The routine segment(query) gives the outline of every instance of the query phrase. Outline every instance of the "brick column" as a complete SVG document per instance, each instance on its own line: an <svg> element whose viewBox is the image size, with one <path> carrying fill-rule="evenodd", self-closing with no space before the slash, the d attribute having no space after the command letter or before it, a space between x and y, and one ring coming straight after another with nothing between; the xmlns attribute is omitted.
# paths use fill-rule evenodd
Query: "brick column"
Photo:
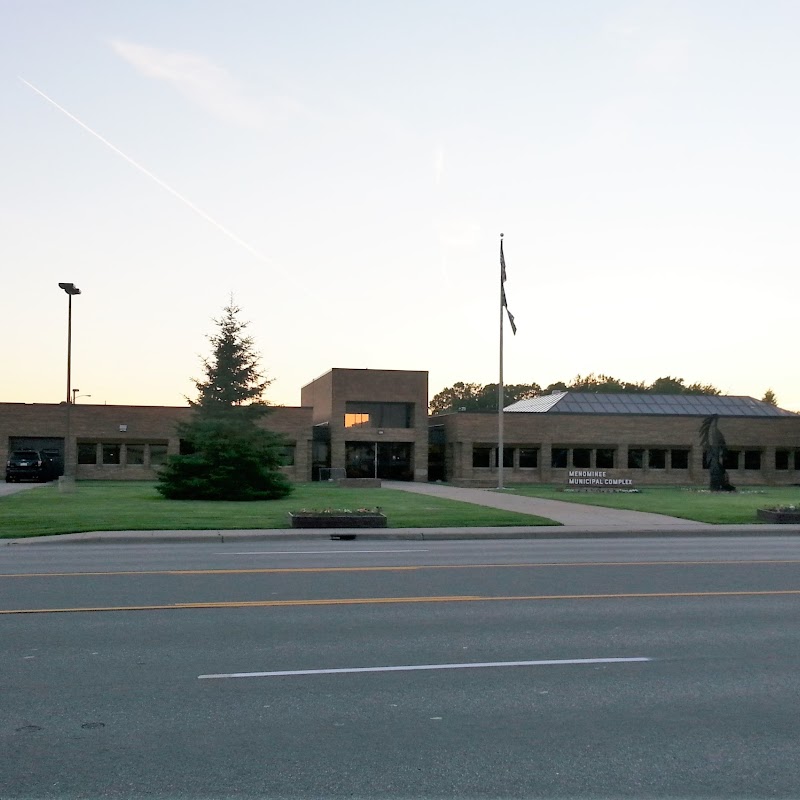
<svg viewBox="0 0 800 800"><path fill-rule="evenodd" d="M461 479L472 478L472 458L473 442L469 440L460 443L460 453L458 453L459 472L458 477Z"/></svg>
<svg viewBox="0 0 800 800"><path fill-rule="evenodd" d="M343 439L334 439L333 436L330 443L331 451L331 468L341 468L346 469L345 458L345 443Z"/></svg>
<svg viewBox="0 0 800 800"><path fill-rule="evenodd" d="M762 453L762 458L761 471L764 482L771 484L776 482L776 473L775 466L776 450L776 446L766 446Z"/></svg>
<svg viewBox="0 0 800 800"><path fill-rule="evenodd" d="M548 442L543 442L540 449L540 469L541 479L543 483L548 483L552 482L552 469L551 465L552 461L552 443Z"/></svg>
<svg viewBox="0 0 800 800"><path fill-rule="evenodd" d="M690 451L689 470L689 477L692 483L701 484L707 483L708 479L707 470L703 470L703 448L700 446L693 446Z"/></svg>

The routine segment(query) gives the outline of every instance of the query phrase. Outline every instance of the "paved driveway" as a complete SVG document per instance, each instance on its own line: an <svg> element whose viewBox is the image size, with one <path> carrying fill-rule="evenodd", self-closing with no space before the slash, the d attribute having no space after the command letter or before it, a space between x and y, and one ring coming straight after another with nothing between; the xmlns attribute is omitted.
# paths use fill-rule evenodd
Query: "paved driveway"
<svg viewBox="0 0 800 800"><path fill-rule="evenodd" d="M651 530L685 528L712 528L709 524L651 513L612 509L575 503L515 495L497 490L453 487L435 483L393 482L384 481L382 485L387 488L424 494L500 509L541 516L565 525L600 531L624 528L640 530Z"/></svg>
<svg viewBox="0 0 800 800"><path fill-rule="evenodd" d="M13 483L8 483L3 480L0 484L0 497L10 495L22 491L48 485L47 483L29 482Z"/></svg>

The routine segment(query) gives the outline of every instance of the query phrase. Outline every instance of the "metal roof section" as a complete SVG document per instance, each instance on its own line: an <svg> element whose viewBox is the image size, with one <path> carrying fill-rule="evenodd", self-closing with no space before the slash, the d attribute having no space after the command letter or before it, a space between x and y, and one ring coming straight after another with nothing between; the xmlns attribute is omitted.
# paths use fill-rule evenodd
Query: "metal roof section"
<svg viewBox="0 0 800 800"><path fill-rule="evenodd" d="M561 400L567 396L567 392L560 392L519 401L505 408L503 412L529 412L542 413L550 411Z"/></svg>
<svg viewBox="0 0 800 800"><path fill-rule="evenodd" d="M505 408L503 412L520 413L587 414L619 414L661 416L708 416L714 414L727 417L796 417L795 413L747 396L682 395L663 395L639 393L584 393L567 391L557 394L542 396L520 401Z"/></svg>

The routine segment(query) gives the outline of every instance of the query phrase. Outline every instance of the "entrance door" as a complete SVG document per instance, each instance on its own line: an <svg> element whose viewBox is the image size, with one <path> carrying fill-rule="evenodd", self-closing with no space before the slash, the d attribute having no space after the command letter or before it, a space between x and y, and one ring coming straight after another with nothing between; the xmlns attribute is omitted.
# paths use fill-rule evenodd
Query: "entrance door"
<svg viewBox="0 0 800 800"><path fill-rule="evenodd" d="M377 476L376 453L376 443L370 442L346 442L345 453L345 460L346 476L349 478L374 478Z"/></svg>
<svg viewBox="0 0 800 800"><path fill-rule="evenodd" d="M382 479L401 481L411 481L413 477L412 454L414 446L410 443L382 443L377 443L377 461L378 477Z"/></svg>
<svg viewBox="0 0 800 800"><path fill-rule="evenodd" d="M347 478L376 478L388 480L402 480L409 481L413 480L413 444L408 442L346 442L345 449L345 461Z"/></svg>

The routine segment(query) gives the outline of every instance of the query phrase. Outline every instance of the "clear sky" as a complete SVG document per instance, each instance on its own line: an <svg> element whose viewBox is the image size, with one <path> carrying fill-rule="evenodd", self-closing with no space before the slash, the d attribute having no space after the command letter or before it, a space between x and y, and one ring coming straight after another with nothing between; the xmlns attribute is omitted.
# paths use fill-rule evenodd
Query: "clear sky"
<svg viewBox="0 0 800 800"><path fill-rule="evenodd" d="M272 403L298 405L301 386L333 367L429 370L431 395L457 381L496 382L498 372L498 234L505 232L508 302L519 329L515 338L505 329L505 382L546 384L595 371L635 382L670 375L716 385L726 393L759 397L772 387L782 407L800 411L798 356L798 225L800 173L800 4L792 0L673 0L662 2L515 0L360 0L0 0L0 241L2 346L0 401L59 402L66 393L67 298L57 282L74 282L83 292L73 303L73 384L86 403L183 404L209 350L206 337L232 294L263 357Z"/></svg>

